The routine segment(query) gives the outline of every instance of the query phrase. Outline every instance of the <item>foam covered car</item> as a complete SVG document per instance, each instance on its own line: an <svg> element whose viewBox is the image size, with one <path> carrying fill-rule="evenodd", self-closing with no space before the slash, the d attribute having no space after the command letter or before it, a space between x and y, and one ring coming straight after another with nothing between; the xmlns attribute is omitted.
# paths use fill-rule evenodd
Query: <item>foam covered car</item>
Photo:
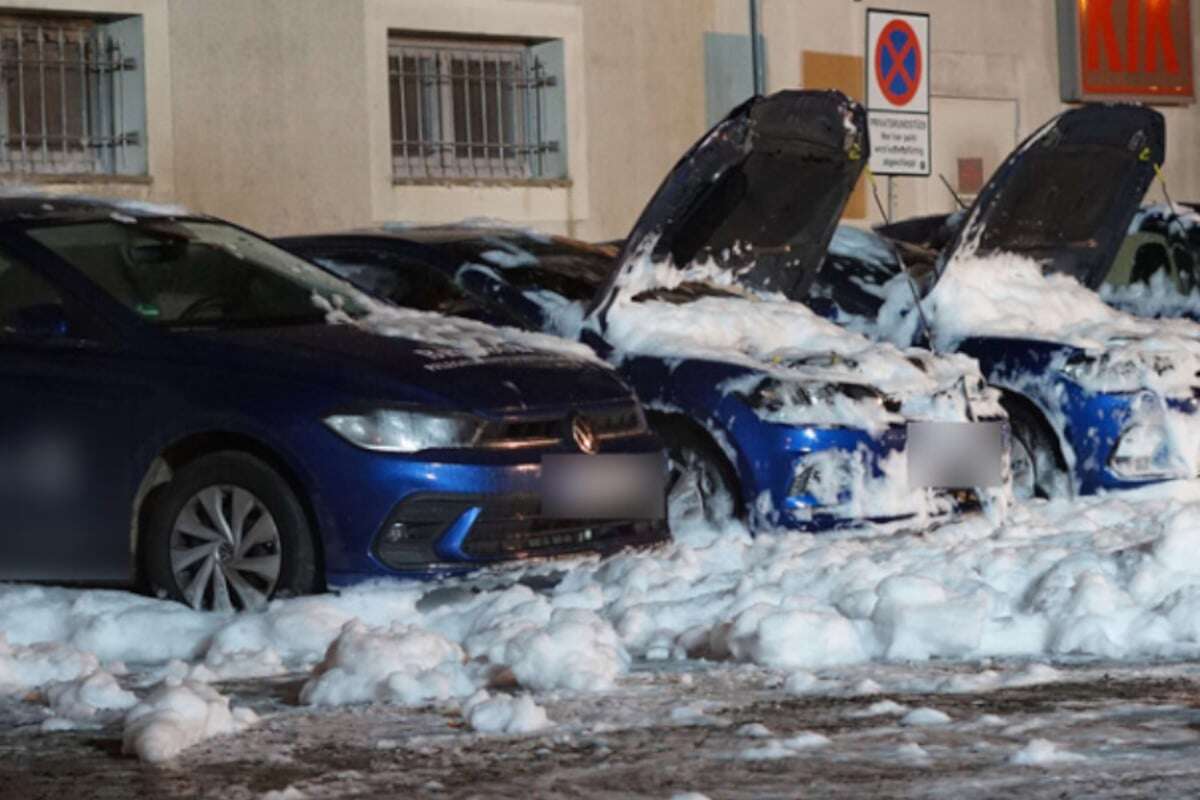
<svg viewBox="0 0 1200 800"><path fill-rule="evenodd" d="M1200 328L1185 320L1143 320L1108 306L1096 292L1110 273L1137 210L1166 153L1163 116L1148 107L1118 104L1086 106L1060 114L1036 131L1007 158L963 216L909 220L872 232L842 228L836 235L818 281L802 298L821 313L881 340L928 345L938 352L966 353L978 360L990 384L1001 389L1014 431L1014 476L1018 494L1063 495L1130 488L1200 474L1200 341Z"/></svg>

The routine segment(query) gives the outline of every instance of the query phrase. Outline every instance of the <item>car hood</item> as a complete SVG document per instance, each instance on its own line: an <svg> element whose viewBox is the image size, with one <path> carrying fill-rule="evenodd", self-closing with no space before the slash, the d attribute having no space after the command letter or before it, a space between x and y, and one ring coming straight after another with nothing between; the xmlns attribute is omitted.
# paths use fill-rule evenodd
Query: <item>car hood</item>
<svg viewBox="0 0 1200 800"><path fill-rule="evenodd" d="M723 392L750 396L765 379L803 386L816 403L784 402L777 407L756 409L766 421L800 425L838 425L871 430L912 419L958 421L1000 414L997 396L985 386L975 360L958 354L934 355L927 351L874 342L819 317L800 304L773 297L706 297L684 303L650 300L617 303L611 310L605 340L614 363L651 358L672 366L694 361L736 370L736 376L722 384Z"/></svg>
<svg viewBox="0 0 1200 800"><path fill-rule="evenodd" d="M1065 273L1091 289L1098 288L1116 255L1145 194L1165 156L1165 123L1161 113L1141 105L1118 104L1085 106L1060 114L1032 135L1009 156L984 187L942 255L943 271L953 269L954 261L962 257L985 258L1001 253L1016 254L1039 262L1047 273Z"/></svg>
<svg viewBox="0 0 1200 800"><path fill-rule="evenodd" d="M231 373L241 371L304 383L317 383L346 392L349 399L357 398L403 403L431 403L486 413L508 413L593 403L628 401L633 394L613 370L595 359L586 348L549 337L536 337L454 318L386 310L354 323L305 325L249 330L192 330L173 333L179 357ZM539 346L542 338L550 340L552 347ZM414 329L415 314L424 325Z"/></svg>
<svg viewBox="0 0 1200 800"><path fill-rule="evenodd" d="M810 281L821 260L850 194L870 155L864 109L837 91L784 91L765 97L754 97L732 111L685 154L664 180L625 241L614 272L592 305L601 318L617 297L699 280L790 294L796 284Z"/></svg>

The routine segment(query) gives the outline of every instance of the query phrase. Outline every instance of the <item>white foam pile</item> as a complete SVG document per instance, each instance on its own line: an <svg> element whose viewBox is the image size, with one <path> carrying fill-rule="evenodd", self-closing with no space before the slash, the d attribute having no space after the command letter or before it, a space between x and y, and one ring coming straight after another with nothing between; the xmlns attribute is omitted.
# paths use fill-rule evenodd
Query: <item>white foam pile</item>
<svg viewBox="0 0 1200 800"><path fill-rule="evenodd" d="M17 585L0 586L0 629L8 637L0 658L5 693L20 697L35 689L56 712L93 721L129 704L128 689L159 682L127 716L127 747L147 759L164 758L204 736L236 731L250 721L205 685L224 664L236 675L269 671L309 673L302 699L316 705L369 702L448 705L462 709L471 727L484 732L526 733L550 724L535 700L543 693L610 689L630 667L631 658L668 659L690 657L744 661L779 670L787 691L820 692L838 688L814 671L883 660L978 660L993 656L1139 658L1200 656L1200 483L1191 481L1110 497L1024 506L997 528L979 516L916 535L881 535L871 530L830 535L767 534L752 539L736 526L725 532L697 528L661 551L578 561L555 589L541 594L523 586L481 592L382 582L332 595L277 601L263 611L235 616L194 612L178 604L123 593ZM975 691L1054 679L1054 671L1044 667L1005 677L987 670L952 681L891 688L915 691ZM125 661L131 674L124 689L101 666L119 674ZM933 714L910 712L909 723L933 722Z"/></svg>
<svg viewBox="0 0 1200 800"><path fill-rule="evenodd" d="M169 760L186 748L212 737L237 733L258 720L253 711L243 708L231 709L228 699L206 684L195 682L166 681L129 711L125 719L124 751L136 755L145 762L158 763Z"/></svg>
<svg viewBox="0 0 1200 800"><path fill-rule="evenodd" d="M1149 388L1166 396L1189 396L1200 364L1200 326L1186 320L1143 319L1108 306L1100 296L1066 275L1045 275L1037 261L1010 253L975 258L969 245L945 266L941 277L921 305L932 328L937 350L953 350L967 338L984 337L1042 341L1064 347L1049 367L1058 371L1076 350L1085 363L1073 370L1072 380L1093 391L1123 392ZM903 275L895 277L886 288L887 296L872 334L887 341L911 341L919 320L914 312L913 296Z"/></svg>
<svg viewBox="0 0 1200 800"><path fill-rule="evenodd" d="M484 733L511 734L527 734L537 732L553 726L548 718L544 709L537 705L529 695L525 694L514 697L507 695L492 695L480 689L463 704L463 713L472 729Z"/></svg>
<svg viewBox="0 0 1200 800"><path fill-rule="evenodd" d="M751 294L738 289L730 272L711 264L694 264L685 269L649 260L650 244L622 268L625 282L606 311L604 337L615 348L612 358L617 362L640 355L669 359L695 359L749 368L757 373L728 383L725 392L741 391L762 376L802 384L814 390L836 383L867 384L902 402L899 413L887 411L876 399L854 400L833 395L818 402L795 402L759 414L770 421L794 424L849 425L874 432L907 419L934 420L967 420L960 380L976 393L973 404L976 415L995 412L995 399L985 387L974 360L957 355L936 356L921 350L902 350L892 345L877 343L822 318L804 306L777 295ZM670 289L691 282L736 293L732 296L702 296L684 303L635 296L648 289Z"/></svg>
<svg viewBox="0 0 1200 800"><path fill-rule="evenodd" d="M1200 288L1195 288L1186 293L1182 292L1165 272L1161 270L1154 273L1147 282L1137 282L1119 286L1104 283L1100 290L1100 296L1107 304L1141 317L1175 317L1200 314Z"/></svg>

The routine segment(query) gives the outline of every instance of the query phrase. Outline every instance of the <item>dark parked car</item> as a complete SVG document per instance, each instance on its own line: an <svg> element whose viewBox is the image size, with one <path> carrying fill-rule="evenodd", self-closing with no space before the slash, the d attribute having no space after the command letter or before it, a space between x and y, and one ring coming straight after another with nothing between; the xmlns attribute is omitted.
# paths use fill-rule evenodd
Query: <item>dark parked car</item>
<svg viewBox="0 0 1200 800"><path fill-rule="evenodd" d="M202 609L254 608L273 596L310 592L371 577L452 575L498 561L579 551L606 551L665 538L662 499L665 459L629 386L580 346L446 316L388 313L345 282L248 231L215 219L85 199L6 198L0 201L0 489L5 511L0 533L0 579L136 582ZM557 494L547 497L543 465L553 461Z"/></svg>
<svg viewBox="0 0 1200 800"><path fill-rule="evenodd" d="M620 369L646 403L652 425L672 451L671 514L678 520L745 515L753 528L821 529L865 522L918 521L976 505L981 494L973 483L909 481L908 424L934 418L964 427L1002 428L1003 413L971 360L885 347L824 321L799 303L753 294L743 287L754 278L782 291L785 281L807 284L807 270L818 265L868 153L863 109L836 92L784 92L746 102L699 141L669 174L622 246L594 245L526 230L456 226L413 228L400 226L280 240L285 247L316 261L395 305L423 309L452 309L470 316L585 341ZM992 459L998 484L1007 466L1001 435Z"/></svg>

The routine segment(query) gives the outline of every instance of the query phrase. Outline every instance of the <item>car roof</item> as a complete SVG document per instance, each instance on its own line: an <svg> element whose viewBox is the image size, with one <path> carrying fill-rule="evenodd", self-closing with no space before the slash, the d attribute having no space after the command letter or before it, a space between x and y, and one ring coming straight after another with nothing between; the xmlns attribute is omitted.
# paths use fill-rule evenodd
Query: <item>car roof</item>
<svg viewBox="0 0 1200 800"><path fill-rule="evenodd" d="M299 241L313 239L348 238L363 238L386 239L424 244L445 244L470 242L497 238L543 240L549 238L542 234L521 229L498 226L494 227L481 227L456 224L438 225L418 225L385 224L374 226L315 234L302 234L277 238L287 241Z"/></svg>
<svg viewBox="0 0 1200 800"><path fill-rule="evenodd" d="M573 251L610 257L616 257L616 250L610 242L595 243L529 229L501 226L481 226L457 224L412 226L395 224L376 226L324 233L277 237L275 241L290 245L334 240L365 239L422 245L432 247L447 245L471 248L488 248L498 239L511 241L533 251Z"/></svg>
<svg viewBox="0 0 1200 800"><path fill-rule="evenodd" d="M77 222L110 219L115 215L138 218L179 217L194 217L198 216L180 207L147 203L137 201L30 192L32 193L0 194L0 223L33 221L46 222Z"/></svg>

